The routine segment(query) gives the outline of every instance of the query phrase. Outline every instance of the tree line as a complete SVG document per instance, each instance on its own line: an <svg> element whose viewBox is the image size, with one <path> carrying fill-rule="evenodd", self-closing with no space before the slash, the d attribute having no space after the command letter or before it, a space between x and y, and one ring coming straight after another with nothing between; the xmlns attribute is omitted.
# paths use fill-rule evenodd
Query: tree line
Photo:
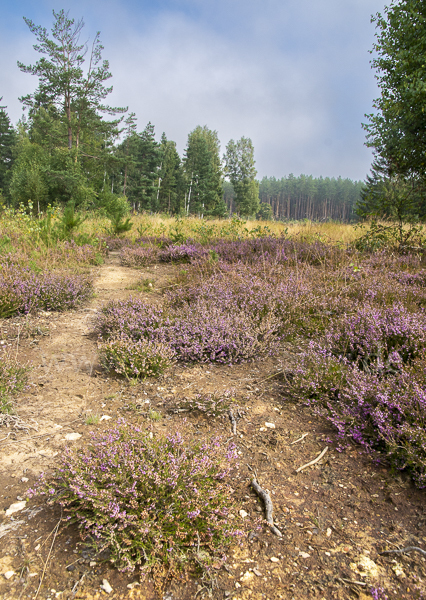
<svg viewBox="0 0 426 600"><path fill-rule="evenodd" d="M206 126L198 126L189 133L186 147L181 158L174 143L163 133L157 141L154 126L150 121L142 131L138 131L136 115L125 107L112 107L105 102L112 89L108 84L111 74L108 61L102 58L103 47L98 31L90 47L80 41L84 21L71 19L67 11L53 12L54 21L51 32L25 18L25 22L37 40L34 48L41 56L34 65L17 64L20 70L39 79L35 93L20 98L25 111L16 128L12 126L5 106L0 106L0 191L5 201L15 206L30 201L36 213L43 213L49 205L73 203L77 207L88 209L102 208L119 197L125 199L134 211L165 212L170 214L224 217L234 212L246 217L257 215L261 218L328 220L352 220L361 184L350 180L289 176L281 179L265 178L259 183L256 177L253 143L249 137L229 141L222 157L217 133Z"/></svg>

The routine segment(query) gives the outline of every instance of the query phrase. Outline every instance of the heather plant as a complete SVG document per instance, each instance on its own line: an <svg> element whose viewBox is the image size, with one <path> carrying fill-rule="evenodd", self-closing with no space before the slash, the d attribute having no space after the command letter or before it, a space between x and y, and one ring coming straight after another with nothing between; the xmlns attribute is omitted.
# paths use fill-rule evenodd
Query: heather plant
<svg viewBox="0 0 426 600"><path fill-rule="evenodd" d="M409 471L418 487L426 487L426 380L425 375L426 357L423 353L412 366L407 368L402 365L398 372L385 378L380 378L374 373L367 373L358 369L356 365L345 360L334 357L325 351L316 349L304 354L291 382L292 391L302 398L318 413L324 416L336 427L339 439L343 441L349 437L368 450L380 450L394 469Z"/></svg>
<svg viewBox="0 0 426 600"><path fill-rule="evenodd" d="M180 245L171 245L161 250L158 255L160 262L185 263L191 262L191 259L202 258L208 255L207 251L199 245L188 243Z"/></svg>
<svg viewBox="0 0 426 600"><path fill-rule="evenodd" d="M24 389L25 389L27 382L28 367L21 364L11 355L11 353L4 349L0 353L0 414L7 414L13 412L13 396Z"/></svg>
<svg viewBox="0 0 426 600"><path fill-rule="evenodd" d="M100 362L105 369L114 371L118 374L129 378L136 378L157 377L163 373L171 364L175 354L173 350L166 344L158 341L153 341L142 338L135 341L123 335L122 337L108 340L99 344L99 348Z"/></svg>
<svg viewBox="0 0 426 600"><path fill-rule="evenodd" d="M135 341L142 339L161 341L165 341L164 329L168 327L171 323L166 312L163 308L149 304L140 299L131 297L124 301L110 302L100 310L95 323L95 330L101 340L106 340L110 338L125 336Z"/></svg>
<svg viewBox="0 0 426 600"><path fill-rule="evenodd" d="M155 262L158 254L158 249L154 246L139 246L135 247L123 247L120 252L120 265L128 267L143 267Z"/></svg>
<svg viewBox="0 0 426 600"><path fill-rule="evenodd" d="M166 435L151 435L137 426L128 425L122 420L116 427L104 433L92 434L92 444L87 448L74 450L67 448L61 459L61 465L50 475L43 474L34 489L29 490L29 496L38 495L45 496L49 505L59 504L63 509L69 522L78 524L83 539L97 551L108 551L110 559L120 570L131 572L137 569L144 575L153 568L163 565L173 572L189 565L206 569L217 568L226 559L225 552L230 543L243 534L238 527L239 518L228 479L235 467L236 449L233 444L227 444L218 437L204 442L190 442L177 431Z"/></svg>
<svg viewBox="0 0 426 600"><path fill-rule="evenodd" d="M360 307L356 314L347 316L326 334L326 344L332 353L339 356L343 356L350 361L356 362L362 369L367 370L373 368L379 371L398 367L401 362L407 363L417 357L426 344L426 320L424 315L409 313L402 304L389 307L375 308L370 306Z"/></svg>
<svg viewBox="0 0 426 600"><path fill-rule="evenodd" d="M90 298L93 292L93 280L90 275L55 272L44 272L34 273L30 268L26 268L11 262L3 262L0 266L0 317L5 318L15 314L26 314L37 309L56 311L68 310L76 307Z"/></svg>

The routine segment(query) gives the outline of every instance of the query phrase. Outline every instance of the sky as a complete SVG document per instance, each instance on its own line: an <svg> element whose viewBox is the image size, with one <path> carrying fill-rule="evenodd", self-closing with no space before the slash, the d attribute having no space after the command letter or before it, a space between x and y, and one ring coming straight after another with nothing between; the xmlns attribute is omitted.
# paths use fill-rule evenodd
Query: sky
<svg viewBox="0 0 426 600"><path fill-rule="evenodd" d="M229 140L244 136L252 139L259 178L273 176L280 178L289 174L365 179L372 161L371 150L365 147L365 133L361 126L379 92L370 63L375 27L370 21L372 14L383 11L385 2L381 0L75 0L69 5L50 0L0 1L2 18L0 24L0 95L13 124L22 116L22 106L18 98L36 89L37 78L19 71L17 61L31 65L41 57L33 48L35 38L23 20L23 16L50 30L53 23L52 10L68 9L71 18L84 18L83 39L90 43L98 30L104 47L103 57L110 62L112 91L107 102L114 106L128 106L137 116L138 128L141 132L149 121L154 125L158 140L164 130L169 139L176 141L179 152L183 154L189 134L198 124L217 131L223 153Z"/></svg>

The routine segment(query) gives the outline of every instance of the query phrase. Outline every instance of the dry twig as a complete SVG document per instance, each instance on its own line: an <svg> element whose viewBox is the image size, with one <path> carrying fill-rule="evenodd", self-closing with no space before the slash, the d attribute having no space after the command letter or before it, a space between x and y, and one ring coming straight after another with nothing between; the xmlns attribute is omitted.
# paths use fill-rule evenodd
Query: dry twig
<svg viewBox="0 0 426 600"><path fill-rule="evenodd" d="M296 470L297 474L306 468L315 464L318 463L328 450L328 447L325 447L319 455L313 460L303 465L297 469Z"/></svg>
<svg viewBox="0 0 426 600"><path fill-rule="evenodd" d="M273 515L273 505L270 497L267 491L260 487L260 486L254 477L251 484L256 493L263 501L265 505L265 512L266 520L270 527L272 533L281 538L282 534L279 529L274 526Z"/></svg>
<svg viewBox="0 0 426 600"><path fill-rule="evenodd" d="M426 556L426 551L418 547L414 546L410 546L401 549L393 550L389 550L381 552L378 554L381 555L396 554L413 551L417 551Z"/></svg>
<svg viewBox="0 0 426 600"><path fill-rule="evenodd" d="M233 412L231 409L229 412L229 417L230 423L231 421L233 435L236 435L237 431L236 432L237 423L233 414Z"/></svg>
<svg viewBox="0 0 426 600"><path fill-rule="evenodd" d="M36 600L37 598L43 581L50 557L56 538L58 532L59 526L62 520L62 510L61 512L61 516L53 531L54 531L54 536L49 551L40 580L36 593L33 600Z"/></svg>
<svg viewBox="0 0 426 600"><path fill-rule="evenodd" d="M290 443L292 444L289 445L293 445L301 441L309 435L309 433L304 433L301 437L296 440Z"/></svg>

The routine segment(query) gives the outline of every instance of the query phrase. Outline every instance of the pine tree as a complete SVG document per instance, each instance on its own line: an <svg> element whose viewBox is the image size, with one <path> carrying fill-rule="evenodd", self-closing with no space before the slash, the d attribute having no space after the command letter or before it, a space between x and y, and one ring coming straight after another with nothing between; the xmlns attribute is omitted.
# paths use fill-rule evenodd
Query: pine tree
<svg viewBox="0 0 426 600"><path fill-rule="evenodd" d="M255 215L259 209L259 184L255 179L257 172L255 168L254 151L253 145L251 139L243 137L236 142L231 139L226 148L226 152L224 156L225 170L233 186L235 194L234 200L237 206L239 213L244 217L249 217Z"/></svg>
<svg viewBox="0 0 426 600"><path fill-rule="evenodd" d="M197 214L201 216L223 216L227 211L223 200L222 175L220 156L220 144L216 131L209 130L206 126L198 126L188 135L188 141L183 162L187 186L185 202L185 214Z"/></svg>
<svg viewBox="0 0 426 600"><path fill-rule="evenodd" d="M13 158L12 151L15 140L15 131L11 125L9 117L6 111L7 106L0 106L0 194L8 195L9 183ZM0 97L0 102L2 101L2 97Z"/></svg>

